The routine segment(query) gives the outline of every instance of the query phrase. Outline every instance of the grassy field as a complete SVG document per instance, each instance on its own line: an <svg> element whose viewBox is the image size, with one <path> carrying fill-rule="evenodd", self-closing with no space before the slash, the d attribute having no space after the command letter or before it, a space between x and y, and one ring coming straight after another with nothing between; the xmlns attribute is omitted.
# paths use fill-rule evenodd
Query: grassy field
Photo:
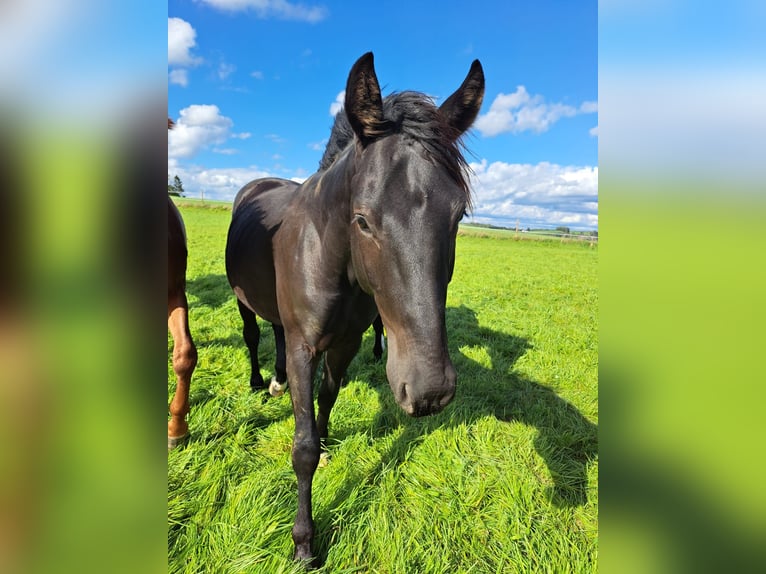
<svg viewBox="0 0 766 574"><path fill-rule="evenodd" d="M396 406L386 380L384 364L373 362L371 330L350 367L348 385L342 389L330 420L330 464L317 470L313 486L317 550L326 573L405 573L596 572L598 555L597 366L597 247L584 242L514 241L464 235L458 238L456 267L446 306L450 354L458 373L458 389L453 403L437 416L411 420ZM235 301L226 281L223 257L229 211L184 205L181 209L186 221L190 254L188 281L191 329L199 350L199 364L192 380L190 425L191 437L187 444L168 454L168 571L196 573L293 573L291 529L297 505L296 482L290 460L293 425L289 396L267 400L248 391L249 364ZM273 373L274 349L271 329L264 329L260 354L265 378ZM174 390L172 371L168 365L168 393Z"/></svg>
<svg viewBox="0 0 766 574"><path fill-rule="evenodd" d="M559 235L559 232L551 229L533 229L528 232L505 228L489 227L467 223L461 223L459 233L465 235L498 239L509 239L533 241L538 241L543 240L550 241L554 240L562 242L588 242L597 243L597 238L588 236L587 232L577 231L572 232L563 236Z"/></svg>

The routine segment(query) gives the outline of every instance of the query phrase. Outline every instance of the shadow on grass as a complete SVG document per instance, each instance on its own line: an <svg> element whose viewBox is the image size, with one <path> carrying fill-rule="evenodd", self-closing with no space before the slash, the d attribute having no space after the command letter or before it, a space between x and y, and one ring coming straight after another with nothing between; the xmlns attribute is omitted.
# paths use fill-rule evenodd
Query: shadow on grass
<svg viewBox="0 0 766 574"><path fill-rule="evenodd" d="M337 492L333 500L325 506L324 515L315 516L318 525L316 547L321 563L326 562L331 538L332 509L336 508L362 483L374 482L383 469L399 466L427 435L438 429L465 424L470 425L487 416L493 416L502 421L517 421L536 428L538 432L534 444L535 449L547 465L554 483L550 496L552 503L560 507L583 506L587 501L587 466L597 457L598 427L587 419L571 404L557 395L550 387L528 379L512 371L513 364L531 347L526 339L505 334L479 325L474 311L466 306L456 308L448 308L446 316L450 355L458 374L458 385L455 398L442 414L429 417L414 419L407 416L394 401L381 362L380 375L371 377L371 385L380 395L381 409L373 424L375 438L380 438L401 427L404 431L384 454L376 468L345 483ZM475 347L484 349L491 359L491 367L487 368L466 356L460 350ZM340 440L364 429L345 428L342 436L334 436L331 422L330 439Z"/></svg>
<svg viewBox="0 0 766 574"><path fill-rule="evenodd" d="M707 483L700 468L692 465L683 457L668 457L669 450L678 447L665 445L657 453L628 425L616 423L610 426L610 440L602 448L608 452L610 463L602 475L608 485L601 494L611 539L607 562L617 564L621 557L621 540L630 540L635 537L635 529L651 532L651 540L661 541L653 546L649 544L644 551L652 564L672 565L675 572L713 573L724 572L763 572L766 561L766 549L763 544L763 529L756 528L742 515L757 516L758 503L746 508L730 503L731 492L720 487L726 482ZM632 420L634 416L630 411L643 402L635 398L645 392L644 382L636 377L635 372L613 364L600 367L601 398L616 421ZM705 478L718 471L712 466L705 471Z"/></svg>
<svg viewBox="0 0 766 574"><path fill-rule="evenodd" d="M382 456L375 468L347 478L334 494L333 500L318 509L314 517L317 527L315 547L320 564L325 563L335 534L332 527L333 513L361 483L373 484L385 469L399 466L422 441L435 430L460 425L470 425L489 415L505 422L519 422L537 429L534 447L549 469L553 482L550 497L555 505L565 507L583 506L587 501L587 469L597 455L598 427L549 387L514 372L514 365L530 347L528 340L480 326L474 311L466 306L447 308L446 316L450 355L459 376L456 397L442 414L416 419L408 417L395 403L385 375L385 362L375 363L372 354L372 330L364 335L361 350L348 369L353 378L366 381L379 395L380 410L373 423L373 438L380 439L401 428L402 432ZM220 306L233 296L224 275L210 275L189 283L188 290L198 298L197 305ZM276 412L251 412L244 414L225 430L197 438L203 442L214 441L244 425L261 429L292 414L288 403ZM275 357L272 329L262 328L261 365L272 365ZM369 421L334 431L331 421L330 443L342 440L352 435L369 431ZM245 346L240 333L212 341L199 341L198 345ZM196 389L192 386L192 405L198 405L214 399L212 391ZM472 349L487 355L482 364L470 358ZM241 322L235 312L236 330L241 332ZM249 380L242 380L243 390L248 388Z"/></svg>
<svg viewBox="0 0 766 574"><path fill-rule="evenodd" d="M195 278L187 281L186 288L187 293L197 299L189 301L189 308L204 306L212 308L219 307L234 297L232 290L225 274L210 274L204 276Z"/></svg>
<svg viewBox="0 0 766 574"><path fill-rule="evenodd" d="M255 429L263 428L292 416L292 409L289 403L277 407L271 401L267 389L254 393L254 408L244 413L224 428L213 432L201 431L193 434L185 445L212 443L219 439L236 432L240 427L246 426ZM189 309L204 307L215 309L236 298L229 284L225 274L209 274L187 281L186 290L190 296ZM190 328L198 351L209 349L216 353L215 347L234 349L240 348L247 353L242 331L242 319L235 309L226 320L230 323L231 331L227 336L207 337L195 327L193 317L190 317ZM260 319L261 333L259 355L262 375L267 382L275 372L276 349L273 332L268 323ZM203 373L204 368L199 365L192 378L189 401L193 412L208 403L219 400L219 395L210 384L200 383L200 377L210 378L211 373ZM248 361L247 375L242 377L240 384L243 393L250 393L249 378L250 374ZM172 343L169 342L168 353L172 352Z"/></svg>

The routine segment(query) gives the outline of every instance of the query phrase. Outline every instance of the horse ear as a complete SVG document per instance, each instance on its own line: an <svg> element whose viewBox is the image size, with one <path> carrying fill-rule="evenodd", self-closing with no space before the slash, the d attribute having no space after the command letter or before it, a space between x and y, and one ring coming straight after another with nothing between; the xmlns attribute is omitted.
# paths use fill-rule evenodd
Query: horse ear
<svg viewBox="0 0 766 574"><path fill-rule="evenodd" d="M387 132L388 124L384 119L381 93L374 67L374 61L372 52L368 52L358 59L350 71L346 86L344 107L346 115L354 132L364 146Z"/></svg>
<svg viewBox="0 0 766 574"><path fill-rule="evenodd" d="M458 136L465 132L472 124L476 118L481 107L484 95L485 83L483 69L478 59L473 61L468 74L459 88L440 106L439 110L448 122L456 131Z"/></svg>

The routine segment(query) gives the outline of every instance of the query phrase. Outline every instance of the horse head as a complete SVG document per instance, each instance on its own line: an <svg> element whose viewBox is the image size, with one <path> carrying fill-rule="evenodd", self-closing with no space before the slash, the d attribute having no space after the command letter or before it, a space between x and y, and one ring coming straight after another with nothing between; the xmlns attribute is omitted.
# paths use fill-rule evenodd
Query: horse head
<svg viewBox="0 0 766 574"><path fill-rule="evenodd" d="M350 230L351 258L349 273L367 293L373 296L387 330L389 346L386 373L397 404L412 417L437 413L450 402L455 393L456 373L448 354L445 316L447 287L453 272L458 224L470 205L470 192L465 173L467 167L460 148L460 138L476 119L484 94L484 74L479 60L474 61L462 85L438 108L428 96L413 92L394 94L383 100L375 73L372 53L367 53L354 64L347 82L344 109L355 136L354 169L351 178Z"/></svg>

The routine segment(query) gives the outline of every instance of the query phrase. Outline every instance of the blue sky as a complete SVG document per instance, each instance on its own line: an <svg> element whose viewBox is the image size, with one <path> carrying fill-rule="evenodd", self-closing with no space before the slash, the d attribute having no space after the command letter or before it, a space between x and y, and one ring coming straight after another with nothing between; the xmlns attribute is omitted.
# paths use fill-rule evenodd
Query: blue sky
<svg viewBox="0 0 766 574"><path fill-rule="evenodd" d="M726 202L745 188L763 196L766 140L766 27L766 4L761 0L740 0L724 3L685 0L659 1L612 0L601 4L599 15L599 81L601 128L599 134L601 163L607 165L611 175L632 183L608 197L617 197L624 193L640 194L653 188L647 180L695 181L693 185L675 185L678 193L689 193L696 203L702 189L716 185L725 190Z"/></svg>
<svg viewBox="0 0 766 574"><path fill-rule="evenodd" d="M179 125L169 136L169 176L180 175L188 195L231 200L244 183L267 174L302 180L316 170L350 67L361 54L373 50L377 75L384 93L411 89L428 93L440 103L460 85L475 57L482 62L487 80L484 106L467 142L475 198L474 221L511 226L568 226L579 229L597 229L598 121L597 2L588 2L359 2L260 0L171 0L168 4L168 113Z"/></svg>

